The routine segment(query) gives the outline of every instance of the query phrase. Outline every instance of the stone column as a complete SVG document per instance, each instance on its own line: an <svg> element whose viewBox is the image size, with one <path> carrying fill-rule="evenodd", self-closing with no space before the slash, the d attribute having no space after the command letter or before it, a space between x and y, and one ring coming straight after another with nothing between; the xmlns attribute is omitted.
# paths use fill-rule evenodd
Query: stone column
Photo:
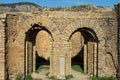
<svg viewBox="0 0 120 80"><path fill-rule="evenodd" d="M28 62L27 61L28 64L27 70L28 68L27 72L29 73L32 73L33 71L33 49L32 42L28 42L27 51L28 49L27 54L27 60Z"/></svg>
<svg viewBox="0 0 120 80"><path fill-rule="evenodd" d="M25 45L26 43L25 47L26 51L25 49L25 75L27 75L27 72L28 68L27 70L28 64L27 66L28 62L27 60L29 59L27 59L28 57L27 58L28 51L27 47L28 49L28 41L26 41L26 42Z"/></svg>
<svg viewBox="0 0 120 80"><path fill-rule="evenodd" d="M70 75L71 73L71 59L70 46L69 42L61 42L63 43L58 42L54 42L53 45L53 50L52 51L54 52L51 53L50 60L50 76L55 76L59 78L60 79L64 79L65 77L65 75Z"/></svg>
<svg viewBox="0 0 120 80"><path fill-rule="evenodd" d="M93 75L93 56L94 50L93 52L94 47L93 49L94 45L93 47L93 42L88 42L88 49L87 47L88 53L88 73L89 75Z"/></svg>
<svg viewBox="0 0 120 80"><path fill-rule="evenodd" d="M98 75L97 74L97 43L95 41L94 46L94 76Z"/></svg>
<svg viewBox="0 0 120 80"><path fill-rule="evenodd" d="M53 43L51 43L52 47L51 53L50 56L50 72L49 76L53 76L54 64L54 54L53 47Z"/></svg>
<svg viewBox="0 0 120 80"><path fill-rule="evenodd" d="M87 62L87 46L88 45L84 44L84 72L86 75L87 71L87 65L88 67Z"/></svg>
<svg viewBox="0 0 120 80"><path fill-rule="evenodd" d="M0 25L0 80L5 80L5 27ZM6 75L6 77L7 77L7 76Z"/></svg>
<svg viewBox="0 0 120 80"><path fill-rule="evenodd" d="M58 58L58 68L59 74L58 74L60 78L61 79L65 79L65 64L66 60L64 55L62 58L62 56Z"/></svg>
<svg viewBox="0 0 120 80"><path fill-rule="evenodd" d="M37 71L36 70L36 49L34 45L33 47L33 72Z"/></svg>
<svg viewBox="0 0 120 80"><path fill-rule="evenodd" d="M66 58L66 62L65 71L65 75L70 75L71 73L71 45L70 47L71 43L69 42L68 41L65 45L67 46L63 48L66 48L65 56Z"/></svg>

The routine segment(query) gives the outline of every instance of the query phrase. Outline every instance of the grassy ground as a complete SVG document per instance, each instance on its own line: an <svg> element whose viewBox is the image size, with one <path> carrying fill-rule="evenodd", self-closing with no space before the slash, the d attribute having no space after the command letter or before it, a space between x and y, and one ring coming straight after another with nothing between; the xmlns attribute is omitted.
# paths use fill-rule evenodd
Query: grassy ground
<svg viewBox="0 0 120 80"><path fill-rule="evenodd" d="M104 77L94 77L93 75L92 77L88 77L89 79L88 80L117 80L117 78L112 76L111 77L106 77L105 75ZM82 76L82 75L85 75L83 74L84 72L83 69L79 65L72 65L72 68L73 70L78 72L78 74ZM73 75L73 76L71 75L66 76L66 80L74 80L74 78L77 78L78 79L79 76ZM41 72L41 70L45 69L46 70L46 69L49 69L49 67L48 66L41 66L36 70L37 73ZM31 75L27 75L25 80L42 80L42 79L34 79L31 77ZM54 76L53 77L48 77L48 75L49 73L46 73L46 76L48 78L48 80L60 80L55 78ZM21 74L17 75L16 80L23 80L23 78ZM79 72L82 73L82 74L79 74ZM87 80L87 79L86 80Z"/></svg>
<svg viewBox="0 0 120 80"><path fill-rule="evenodd" d="M72 65L72 69L79 72L84 73L83 69L78 65Z"/></svg>
<svg viewBox="0 0 120 80"><path fill-rule="evenodd" d="M110 77L105 77L107 76L103 77L90 77L90 80L117 80L117 78L112 76Z"/></svg>

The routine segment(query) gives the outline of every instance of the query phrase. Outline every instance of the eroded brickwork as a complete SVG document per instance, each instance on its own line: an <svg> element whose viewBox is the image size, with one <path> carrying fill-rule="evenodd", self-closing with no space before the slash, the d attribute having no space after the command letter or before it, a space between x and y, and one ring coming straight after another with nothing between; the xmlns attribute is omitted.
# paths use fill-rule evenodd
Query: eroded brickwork
<svg viewBox="0 0 120 80"><path fill-rule="evenodd" d="M0 14L0 80L5 80L5 19L6 15L2 14Z"/></svg>
<svg viewBox="0 0 120 80"><path fill-rule="evenodd" d="M51 60L50 61L50 76L61 76L70 75L71 73L71 62L72 64L71 58L75 56L76 56L79 52L81 56L83 53L84 60L83 65L84 63L84 72L89 75L108 76L114 76L116 75L117 65L118 65L117 58L117 25L118 23L116 14L114 10L110 11L101 12L77 12L67 11L61 12L63 11L49 11L32 13L28 12L24 12L4 13L5 17L1 18L0 23L0 46L0 74L0 80L5 80L5 74L10 79L14 79L17 74L19 73L26 74L31 73L35 70L35 66L36 62L35 57L36 52L40 57ZM65 61L65 66L63 66L65 72L62 73L59 69L60 64L59 64L62 59L64 63ZM4 21L1 20L6 20L4 24ZM6 37L6 43L5 40L5 35Z"/></svg>

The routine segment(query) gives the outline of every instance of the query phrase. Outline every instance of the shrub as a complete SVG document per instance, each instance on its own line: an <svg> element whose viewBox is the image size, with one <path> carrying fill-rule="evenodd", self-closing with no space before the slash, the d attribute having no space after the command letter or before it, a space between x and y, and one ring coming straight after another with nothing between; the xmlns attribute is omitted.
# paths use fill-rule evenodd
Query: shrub
<svg viewBox="0 0 120 80"><path fill-rule="evenodd" d="M32 76L31 75L27 75L25 79L26 80L33 80Z"/></svg>
<svg viewBox="0 0 120 80"><path fill-rule="evenodd" d="M16 80L23 80L23 75L20 73L18 73L15 79Z"/></svg>
<svg viewBox="0 0 120 80"><path fill-rule="evenodd" d="M57 79L53 76L49 77L47 78L49 79L55 80Z"/></svg>
<svg viewBox="0 0 120 80"><path fill-rule="evenodd" d="M46 76L50 76L49 75L50 72L46 73Z"/></svg>
<svg viewBox="0 0 120 80"><path fill-rule="evenodd" d="M68 80L74 77L72 76L74 75L67 75L66 78L66 80Z"/></svg>
<svg viewBox="0 0 120 80"><path fill-rule="evenodd" d="M78 65L72 65L72 69L79 72L84 73L83 69Z"/></svg>

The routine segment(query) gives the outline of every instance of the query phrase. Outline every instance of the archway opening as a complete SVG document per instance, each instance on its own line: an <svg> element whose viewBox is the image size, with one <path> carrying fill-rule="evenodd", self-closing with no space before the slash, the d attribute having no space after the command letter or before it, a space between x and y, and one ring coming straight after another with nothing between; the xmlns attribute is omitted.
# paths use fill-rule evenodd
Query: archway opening
<svg viewBox="0 0 120 80"><path fill-rule="evenodd" d="M72 51L71 50L72 59L71 61L72 65L78 65L83 72L90 75L96 75L97 73L96 69L97 71L97 47L98 39L95 33L92 29L86 28L80 28L73 32L69 39L71 43L71 45L73 49L71 49Z"/></svg>
<svg viewBox="0 0 120 80"><path fill-rule="evenodd" d="M37 52L36 53L36 70L38 70L41 66L45 67L49 67L50 63L49 59L47 60L44 58L39 56Z"/></svg>
<svg viewBox="0 0 120 80"><path fill-rule="evenodd" d="M83 50L84 52L83 47L81 50L76 56L72 57L72 65L78 65L84 72L84 63L83 65L84 61L84 59Z"/></svg>
<svg viewBox="0 0 120 80"><path fill-rule="evenodd" d="M36 23L34 26L33 24L33 27L28 30L26 34L25 45L25 75L30 74L34 72L41 66L45 65L49 66L50 64L49 59L50 55L49 55L51 51L50 52L51 48L51 44L50 46L52 40L53 40L50 32L45 27L37 25Z"/></svg>

